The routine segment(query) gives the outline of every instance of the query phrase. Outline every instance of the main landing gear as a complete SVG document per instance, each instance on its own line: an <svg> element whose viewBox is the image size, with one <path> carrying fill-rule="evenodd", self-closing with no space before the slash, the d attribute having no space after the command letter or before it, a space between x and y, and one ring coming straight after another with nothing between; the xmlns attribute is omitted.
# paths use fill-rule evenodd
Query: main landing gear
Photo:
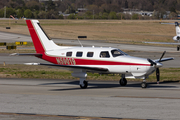
<svg viewBox="0 0 180 120"><path fill-rule="evenodd" d="M88 87L88 81L85 81L85 78L80 78L80 82L79 85L80 83L80 88L85 89Z"/></svg>
<svg viewBox="0 0 180 120"><path fill-rule="evenodd" d="M85 89L88 87L88 81L84 81L82 86L80 83L80 88Z"/></svg>
<svg viewBox="0 0 180 120"><path fill-rule="evenodd" d="M80 71L76 71L71 74L73 77L77 77L81 80L79 82L80 88L85 89L88 87L88 83L89 82L85 81L87 76L86 72L85 72L81 70Z"/></svg>

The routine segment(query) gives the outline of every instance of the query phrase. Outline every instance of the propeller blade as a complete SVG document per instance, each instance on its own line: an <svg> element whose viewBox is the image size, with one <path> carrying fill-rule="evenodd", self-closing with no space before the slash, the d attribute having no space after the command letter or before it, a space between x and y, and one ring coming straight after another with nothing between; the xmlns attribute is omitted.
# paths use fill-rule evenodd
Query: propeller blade
<svg viewBox="0 0 180 120"><path fill-rule="evenodd" d="M159 68L156 68L156 73L157 83L159 84L160 77L160 73Z"/></svg>
<svg viewBox="0 0 180 120"><path fill-rule="evenodd" d="M151 66L156 65L156 63L150 59L148 57L147 59L151 64Z"/></svg>
<svg viewBox="0 0 180 120"><path fill-rule="evenodd" d="M166 52L166 51L165 50L159 60L159 63L165 54Z"/></svg>

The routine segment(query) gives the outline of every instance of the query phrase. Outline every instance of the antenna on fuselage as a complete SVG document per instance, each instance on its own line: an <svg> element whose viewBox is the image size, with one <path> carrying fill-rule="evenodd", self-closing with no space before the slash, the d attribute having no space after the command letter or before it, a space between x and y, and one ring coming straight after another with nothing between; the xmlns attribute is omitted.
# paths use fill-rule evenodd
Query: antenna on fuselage
<svg viewBox="0 0 180 120"><path fill-rule="evenodd" d="M78 41L81 46L82 48L83 46L81 42L80 42L79 38L87 38L87 36L78 36Z"/></svg>

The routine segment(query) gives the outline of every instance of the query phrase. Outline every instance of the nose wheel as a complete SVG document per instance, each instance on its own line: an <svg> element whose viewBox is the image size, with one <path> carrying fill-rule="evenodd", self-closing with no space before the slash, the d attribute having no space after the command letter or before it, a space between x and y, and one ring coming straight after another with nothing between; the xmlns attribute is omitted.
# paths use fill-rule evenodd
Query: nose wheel
<svg viewBox="0 0 180 120"><path fill-rule="evenodd" d="M121 78L119 82L121 86L126 86L127 84L127 80L125 78Z"/></svg>
<svg viewBox="0 0 180 120"><path fill-rule="evenodd" d="M147 83L146 82L142 82L141 85L142 88L146 88L147 87Z"/></svg>
<svg viewBox="0 0 180 120"><path fill-rule="evenodd" d="M143 82L141 83L141 87L144 88L148 87L147 86L146 79L143 79Z"/></svg>

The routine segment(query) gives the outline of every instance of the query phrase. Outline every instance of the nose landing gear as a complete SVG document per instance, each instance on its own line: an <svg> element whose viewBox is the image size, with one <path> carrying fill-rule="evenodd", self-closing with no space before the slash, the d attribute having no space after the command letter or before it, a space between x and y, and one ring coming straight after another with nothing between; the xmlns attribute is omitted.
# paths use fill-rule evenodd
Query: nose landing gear
<svg viewBox="0 0 180 120"><path fill-rule="evenodd" d="M141 84L142 89L143 88L146 88L147 86L147 85L145 78Z"/></svg>

